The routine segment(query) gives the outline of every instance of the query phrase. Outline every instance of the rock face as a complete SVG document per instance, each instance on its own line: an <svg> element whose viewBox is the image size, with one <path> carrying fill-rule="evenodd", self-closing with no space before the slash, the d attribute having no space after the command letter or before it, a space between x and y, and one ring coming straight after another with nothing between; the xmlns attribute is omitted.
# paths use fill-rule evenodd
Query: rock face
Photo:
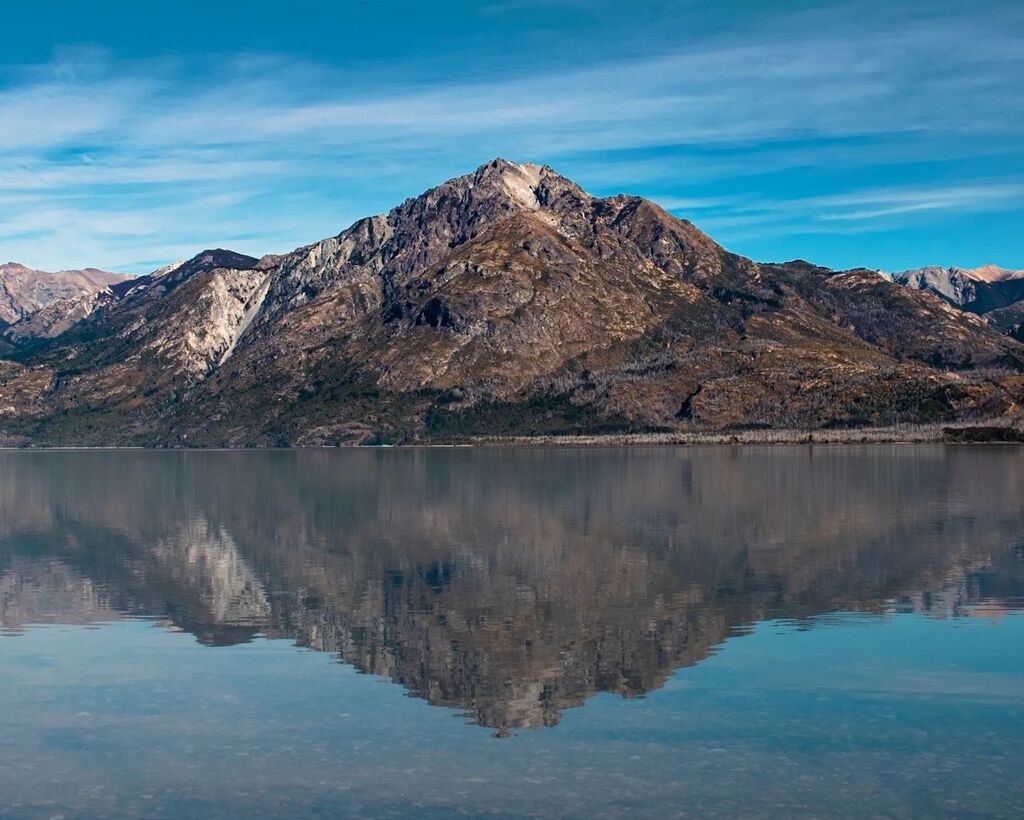
<svg viewBox="0 0 1024 820"><path fill-rule="evenodd" d="M220 249L111 289L111 298L56 338L25 343L0 375L1 430L12 441L54 444L241 445L306 445L447 438L479 434L668 430L748 426L809 427L1020 415L1024 348L1013 338L928 293L905 288L870 270L835 272L801 262L765 265L729 253L691 224L636 196L596 198L547 167L496 160L316 244L259 260Z"/></svg>
<svg viewBox="0 0 1024 820"><path fill-rule="evenodd" d="M67 299L77 300L105 291L111 286L126 280L126 276L92 268L62 271L54 273L31 269L17 263L0 264L0 321L10 325L41 309Z"/></svg>

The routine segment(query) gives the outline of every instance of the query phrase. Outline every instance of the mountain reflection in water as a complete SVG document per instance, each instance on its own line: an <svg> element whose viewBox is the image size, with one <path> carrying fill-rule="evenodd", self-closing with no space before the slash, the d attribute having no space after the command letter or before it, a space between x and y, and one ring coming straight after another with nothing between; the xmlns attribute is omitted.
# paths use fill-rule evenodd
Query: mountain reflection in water
<svg viewBox="0 0 1024 820"><path fill-rule="evenodd" d="M0 454L0 630L13 635L39 623L77 624L143 616L193 634L205 645L228 645L263 635L329 653L364 672L385 676L432 704L458 708L496 731L556 725L562 713L601 691L633 698L658 689L678 667L699 663L727 638L764 619L791 619L813 626L813 616L838 611L924 610L943 616L992 615L1021 606L1024 588L1024 449L876 446L660 449L478 449L234 452L7 452Z"/></svg>

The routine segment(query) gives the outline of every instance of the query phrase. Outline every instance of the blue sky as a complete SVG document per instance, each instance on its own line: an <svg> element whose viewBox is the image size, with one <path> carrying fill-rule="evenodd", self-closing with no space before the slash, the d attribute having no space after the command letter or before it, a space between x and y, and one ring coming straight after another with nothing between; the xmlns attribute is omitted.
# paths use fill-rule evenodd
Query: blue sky
<svg viewBox="0 0 1024 820"><path fill-rule="evenodd" d="M836 268L858 265L895 269L931 264L1024 266L1024 5L1017 2L877 2L649 2L645 0L484 0L480 3L334 2L180 2L163 4L55 1L4 5L5 48L0 53L0 257L51 270L88 265L139 273L215 245L262 256L314 241L497 156L549 164L597 195L637 192L690 219L735 252L763 260L804 258Z"/></svg>

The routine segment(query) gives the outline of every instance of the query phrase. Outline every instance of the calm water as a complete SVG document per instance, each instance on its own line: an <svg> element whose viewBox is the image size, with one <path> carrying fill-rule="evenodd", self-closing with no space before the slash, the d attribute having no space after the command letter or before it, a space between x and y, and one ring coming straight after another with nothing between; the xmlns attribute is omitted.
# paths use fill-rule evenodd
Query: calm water
<svg viewBox="0 0 1024 820"><path fill-rule="evenodd" d="M1024 817L1024 447L816 447L778 448L244 452L0 452L0 817L464 815Z"/></svg>

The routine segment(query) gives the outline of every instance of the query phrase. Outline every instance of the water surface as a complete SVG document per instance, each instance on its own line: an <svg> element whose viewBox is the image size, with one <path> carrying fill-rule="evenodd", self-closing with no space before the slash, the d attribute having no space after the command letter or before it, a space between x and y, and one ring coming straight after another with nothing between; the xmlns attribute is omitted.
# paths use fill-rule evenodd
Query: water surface
<svg viewBox="0 0 1024 820"><path fill-rule="evenodd" d="M470 449L242 452L0 452L0 817L452 815L673 816L1023 816L1024 799L1019 756L1024 730L1024 447L875 446L609 449Z"/></svg>

